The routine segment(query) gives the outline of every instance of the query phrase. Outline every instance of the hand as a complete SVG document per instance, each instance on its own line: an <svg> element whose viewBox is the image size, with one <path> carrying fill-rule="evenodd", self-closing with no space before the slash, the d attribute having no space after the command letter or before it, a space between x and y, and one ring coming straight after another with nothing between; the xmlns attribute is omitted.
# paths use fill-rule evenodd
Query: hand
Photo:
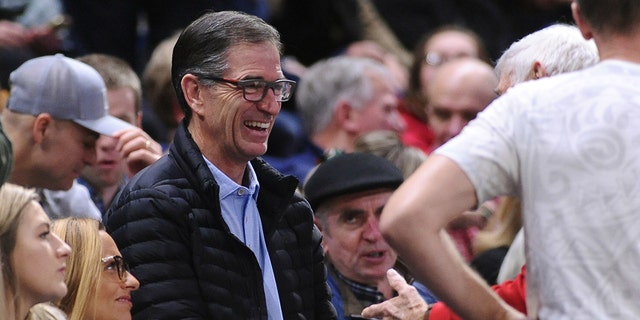
<svg viewBox="0 0 640 320"><path fill-rule="evenodd" d="M12 22L8 20L0 20L0 47L24 47L29 44L28 29L19 24Z"/></svg>
<svg viewBox="0 0 640 320"><path fill-rule="evenodd" d="M387 270L387 278L391 286L399 295L381 303L372 305L366 308L362 312L362 316L369 318L392 319L417 320L428 319L428 306L418 292L416 288L408 284L402 276L394 269Z"/></svg>
<svg viewBox="0 0 640 320"><path fill-rule="evenodd" d="M447 228L454 229L462 229L470 227L477 227L482 230L487 224L487 219L480 210L473 211L468 211L457 217L448 223Z"/></svg>
<svg viewBox="0 0 640 320"><path fill-rule="evenodd" d="M59 51L62 46L62 42L58 36L57 32L53 28L46 26L41 27L37 27L30 29L28 34L30 41L30 46L32 49L40 54L51 54Z"/></svg>
<svg viewBox="0 0 640 320"><path fill-rule="evenodd" d="M162 149L159 143L154 140L145 132L141 128L134 128L122 130L114 134L114 138L119 139L116 148L120 153L127 165L128 173L128 177L130 178L138 172L159 159L162 155Z"/></svg>

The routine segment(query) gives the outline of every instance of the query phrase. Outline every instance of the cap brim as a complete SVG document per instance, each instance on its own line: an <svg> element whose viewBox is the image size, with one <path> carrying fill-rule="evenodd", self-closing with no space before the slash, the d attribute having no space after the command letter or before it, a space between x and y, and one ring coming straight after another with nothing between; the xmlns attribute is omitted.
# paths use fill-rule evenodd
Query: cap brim
<svg viewBox="0 0 640 320"><path fill-rule="evenodd" d="M93 120L72 120L75 122L86 128L96 132L103 135L112 136L117 132L121 130L133 128L136 126L112 116L106 116L101 118Z"/></svg>

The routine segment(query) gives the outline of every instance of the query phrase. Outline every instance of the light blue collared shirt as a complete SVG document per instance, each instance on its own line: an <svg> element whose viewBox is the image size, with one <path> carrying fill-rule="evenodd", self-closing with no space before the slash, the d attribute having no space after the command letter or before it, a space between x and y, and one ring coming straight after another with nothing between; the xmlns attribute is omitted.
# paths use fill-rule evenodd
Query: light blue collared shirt
<svg viewBox="0 0 640 320"><path fill-rule="evenodd" d="M204 159L220 188L219 194L222 216L232 233L242 242L252 250L262 270L263 282L269 320L279 320L283 319L281 307L274 274L262 228L261 220L257 206L257 199L260 186L251 163L247 163L247 172L249 176L249 187L238 185L203 156Z"/></svg>

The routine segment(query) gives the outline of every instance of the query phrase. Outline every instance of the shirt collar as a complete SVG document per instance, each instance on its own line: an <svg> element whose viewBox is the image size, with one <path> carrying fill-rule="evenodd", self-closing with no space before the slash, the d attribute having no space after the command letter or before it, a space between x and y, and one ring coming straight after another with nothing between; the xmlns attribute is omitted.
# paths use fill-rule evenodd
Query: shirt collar
<svg viewBox="0 0 640 320"><path fill-rule="evenodd" d="M257 195L259 191L260 186L254 169L251 162L247 162L247 166L245 170L245 174L248 178L248 186L243 186L238 184L230 178L220 170L203 155L203 158L208 167L217 183L218 183L220 192L219 196L221 199L231 194L235 193L238 188L246 188L253 198L257 200Z"/></svg>
<svg viewBox="0 0 640 320"><path fill-rule="evenodd" d="M363 284L350 280L345 277L334 267L335 274L350 287L351 290L359 301L366 307L370 306L370 305L379 303L384 301L384 295L378 291L376 287L371 286Z"/></svg>

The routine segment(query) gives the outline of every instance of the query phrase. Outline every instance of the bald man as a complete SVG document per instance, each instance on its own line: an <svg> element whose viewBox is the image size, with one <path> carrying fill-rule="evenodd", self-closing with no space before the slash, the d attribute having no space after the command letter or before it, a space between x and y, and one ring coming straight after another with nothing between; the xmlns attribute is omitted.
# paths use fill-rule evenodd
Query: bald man
<svg viewBox="0 0 640 320"><path fill-rule="evenodd" d="M497 97L495 90L498 83L498 79L492 67L488 64L476 58L461 58L446 63L439 68L428 88L427 93L429 103L426 108L429 123L436 135L433 147L435 149L458 134L464 126Z"/></svg>
<svg viewBox="0 0 640 320"><path fill-rule="evenodd" d="M437 70L428 86L427 93L428 103L426 107L427 120L429 125L433 130L436 136L432 145L434 150L452 138L459 134L469 121L473 120L479 112L485 109L497 96L495 89L498 83L498 78L493 69L490 65L476 58L466 57L448 61ZM452 221L448 226L447 231L452 238L461 255L465 261L471 262L474 256L472 243L475 235L486 223L486 217L482 215L481 211L468 211L466 214ZM485 205L493 208L496 204L489 201Z"/></svg>

